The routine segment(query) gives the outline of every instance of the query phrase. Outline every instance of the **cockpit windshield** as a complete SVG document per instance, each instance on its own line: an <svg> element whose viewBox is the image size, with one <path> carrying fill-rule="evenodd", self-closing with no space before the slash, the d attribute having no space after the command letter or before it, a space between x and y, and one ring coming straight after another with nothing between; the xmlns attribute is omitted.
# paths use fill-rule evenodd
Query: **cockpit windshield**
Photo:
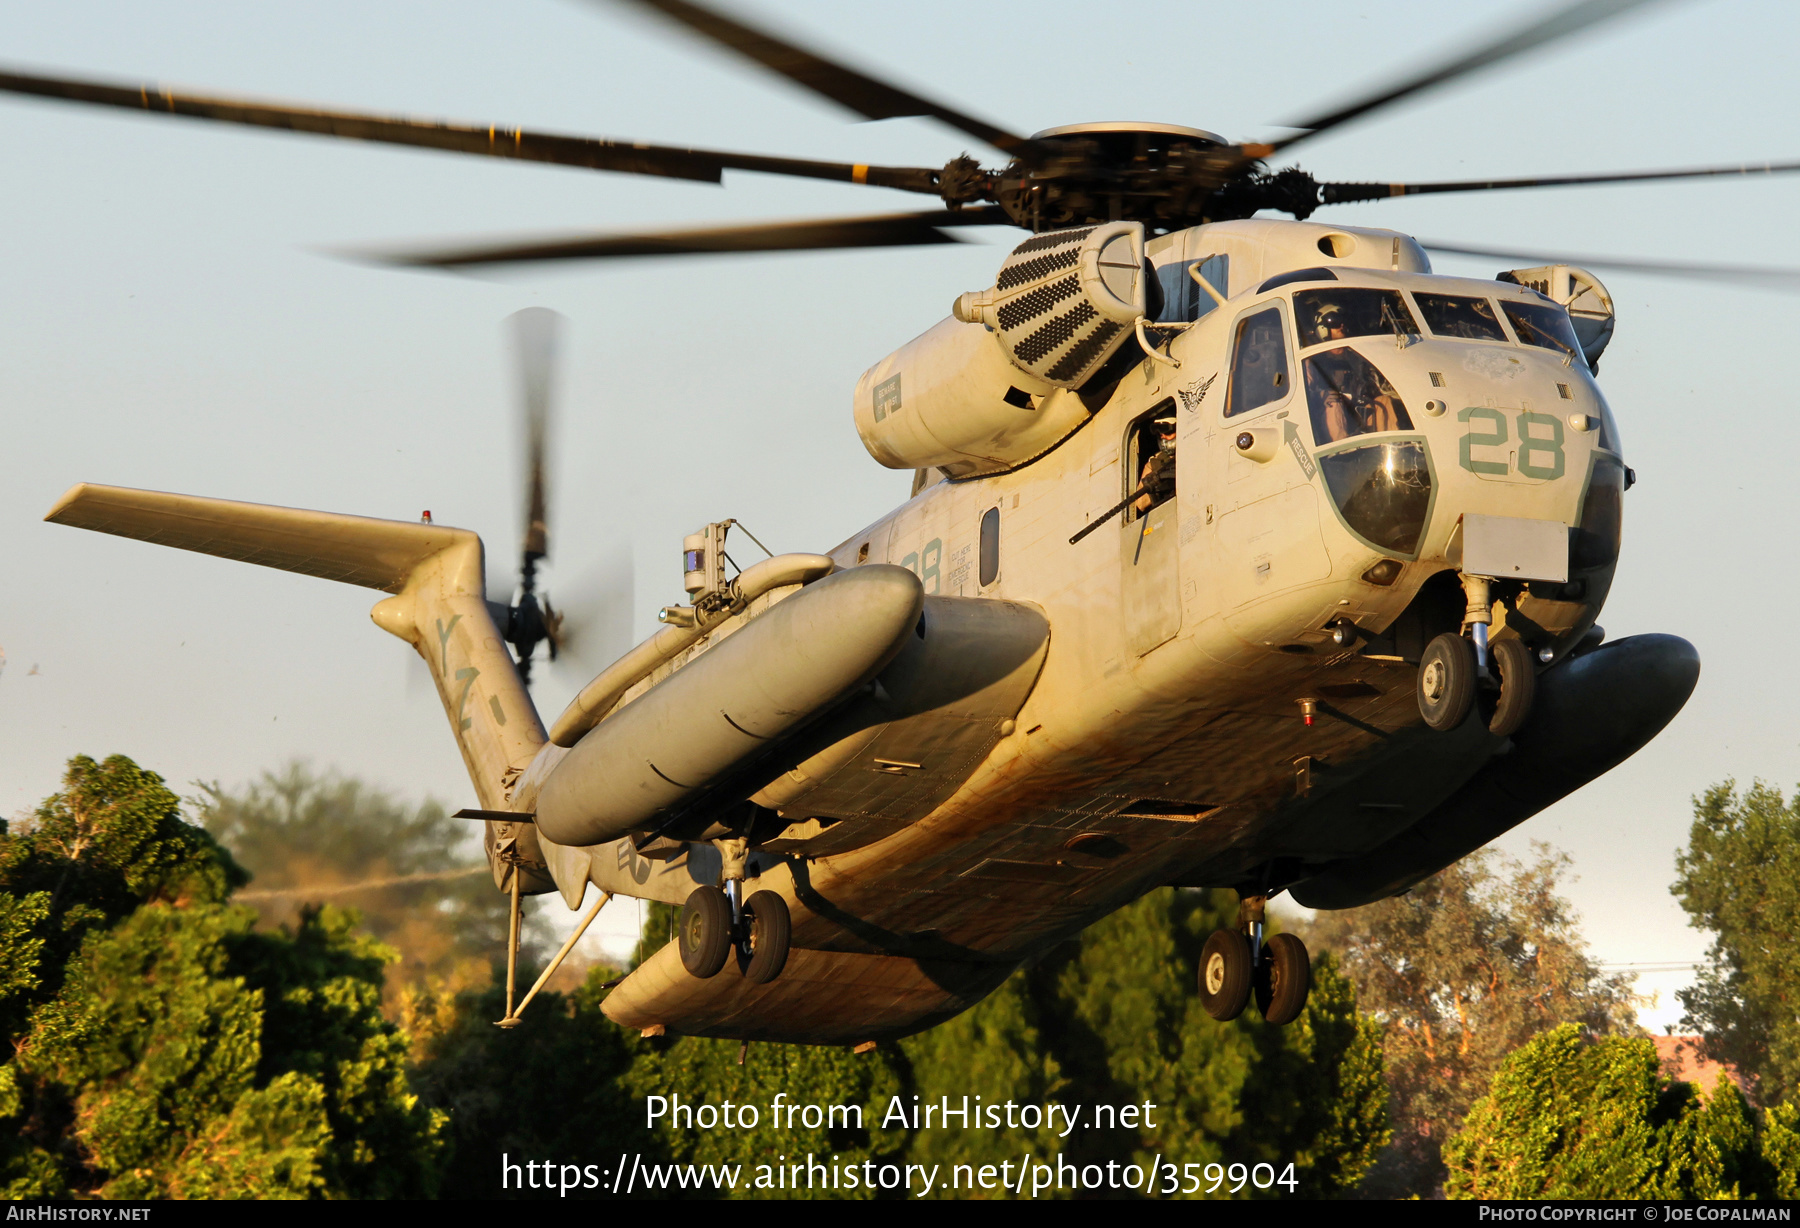
<svg viewBox="0 0 1800 1228"><path fill-rule="evenodd" d="M1502 342L1507 340L1491 303L1485 298L1418 293L1414 296L1433 335L1441 337Z"/></svg>
<svg viewBox="0 0 1800 1228"><path fill-rule="evenodd" d="M1304 360L1303 369L1315 445L1321 447L1362 434L1414 429L1402 398L1375 365L1350 347L1341 347L1313 354Z"/></svg>
<svg viewBox="0 0 1800 1228"><path fill-rule="evenodd" d="M1402 294L1395 290L1344 287L1340 288L1300 290L1294 294L1295 316L1303 348L1336 340L1373 335L1417 334L1420 330Z"/></svg>
<svg viewBox="0 0 1800 1228"><path fill-rule="evenodd" d="M1580 347L1566 311L1561 307L1549 304L1503 301L1502 306L1520 341L1525 344L1554 350L1571 355L1579 354Z"/></svg>

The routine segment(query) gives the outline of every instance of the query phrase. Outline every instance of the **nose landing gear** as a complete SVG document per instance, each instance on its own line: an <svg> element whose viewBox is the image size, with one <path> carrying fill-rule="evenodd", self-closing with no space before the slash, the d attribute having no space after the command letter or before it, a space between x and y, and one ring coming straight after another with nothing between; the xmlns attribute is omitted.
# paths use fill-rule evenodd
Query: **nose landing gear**
<svg viewBox="0 0 1800 1228"><path fill-rule="evenodd" d="M1240 929L1213 931L1204 946L1199 966L1199 995L1203 1009L1213 1018L1223 1022L1238 1018L1253 996L1266 1022L1280 1027L1296 1020L1305 1006L1311 983L1309 955L1301 939L1291 934L1278 934L1263 943L1266 896L1246 896L1240 903Z"/></svg>
<svg viewBox="0 0 1800 1228"><path fill-rule="evenodd" d="M1416 687L1417 703L1428 727L1443 732L1459 727L1479 700L1491 733L1506 737L1517 731L1527 719L1535 693L1536 670L1530 648L1517 638L1489 642L1493 602L1488 577L1465 575L1461 577L1467 600L1464 622L1468 635L1446 632L1433 638L1422 655Z"/></svg>

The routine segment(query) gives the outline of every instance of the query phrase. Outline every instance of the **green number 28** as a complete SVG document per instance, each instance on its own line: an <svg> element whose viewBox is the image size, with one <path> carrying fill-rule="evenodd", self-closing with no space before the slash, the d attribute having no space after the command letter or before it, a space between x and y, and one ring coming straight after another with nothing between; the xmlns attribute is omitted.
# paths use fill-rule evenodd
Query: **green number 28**
<svg viewBox="0 0 1800 1228"><path fill-rule="evenodd" d="M1565 473L1564 431L1562 422L1552 415L1523 411L1518 416L1519 445L1517 463L1519 474L1544 481L1559 478ZM1462 467L1475 474L1505 475L1508 470L1507 462L1475 459L1473 448L1504 447L1510 438L1506 416L1498 409L1487 407L1470 407L1459 411L1458 420L1470 425L1460 442L1459 461ZM1478 421L1492 428L1484 431L1477 427Z"/></svg>
<svg viewBox="0 0 1800 1228"><path fill-rule="evenodd" d="M942 549L941 539L933 539L924 546L922 552L909 553L900 562L901 566L913 571L919 576L928 594L938 594L941 581L940 572Z"/></svg>

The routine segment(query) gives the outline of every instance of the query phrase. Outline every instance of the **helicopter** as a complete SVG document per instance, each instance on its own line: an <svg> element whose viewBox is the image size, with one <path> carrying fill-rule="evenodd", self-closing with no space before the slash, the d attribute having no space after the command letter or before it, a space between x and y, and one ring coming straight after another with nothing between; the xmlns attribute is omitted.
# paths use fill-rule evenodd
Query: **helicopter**
<svg viewBox="0 0 1800 1228"><path fill-rule="evenodd" d="M1591 272L1552 262L1493 282L1438 277L1410 236L1309 220L1356 188L1263 169L1292 141L1244 146L1176 125L1078 124L1021 139L907 98L895 103L993 144L1012 159L993 173L957 162L916 173L849 165L846 180L939 194L942 210L845 222L402 254L403 261L441 266L624 254L943 242L946 228L1014 224L1030 231L988 288L963 295L953 316L869 370L854 398L859 433L878 462L917 474L906 506L821 555L775 557L726 578L723 523L685 542L688 604L665 610L665 629L602 673L545 733L484 597L480 542L465 531L95 487L72 490L51 519L391 590L374 617L428 658L480 798L498 881L516 893L586 888L683 904L680 937L612 991L607 1013L641 1029L825 1043L869 1041L927 1026L977 1001L1024 959L1156 885L1233 886L1245 901L1243 926L1209 938L1199 992L1215 1017L1232 1018L1255 995L1271 1023L1293 1018L1305 1002L1306 954L1288 935L1263 943L1261 905L1279 890L1318 907L1346 907L1406 889L1644 746L1682 706L1698 675L1696 654L1673 636L1606 643L1593 627L1614 569L1628 469L1594 371L1612 324L1607 292ZM666 2L656 8L837 98L867 85L717 13ZM61 97L356 136L348 119L66 83ZM741 157L589 143L579 154L618 169L776 169ZM440 128L427 144L536 157L552 143ZM1537 181L1364 187L1377 195L1535 186ZM1543 24L1538 41L1622 7L1585 4ZM1 86L50 95L49 79L13 74ZM1377 103L1303 125L1321 132Z"/></svg>

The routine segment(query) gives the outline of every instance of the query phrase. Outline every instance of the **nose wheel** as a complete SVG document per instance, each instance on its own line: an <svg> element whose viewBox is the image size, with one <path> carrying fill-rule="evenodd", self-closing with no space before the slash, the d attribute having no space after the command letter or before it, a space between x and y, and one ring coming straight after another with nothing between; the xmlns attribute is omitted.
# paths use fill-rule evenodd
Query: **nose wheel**
<svg viewBox="0 0 1800 1228"><path fill-rule="evenodd" d="M1519 639L1507 639L1491 644L1492 664L1498 675L1499 686L1488 722L1490 731L1496 735L1509 736L1521 727L1529 714L1535 694L1536 673L1530 648Z"/></svg>
<svg viewBox="0 0 1800 1228"><path fill-rule="evenodd" d="M1536 672L1530 648L1518 638L1488 643L1489 678L1482 680L1475 643L1460 634L1442 633L1431 641L1421 658L1416 687L1419 710L1429 728L1444 732L1460 727L1479 697L1491 733L1508 737L1522 727L1529 714L1535 695Z"/></svg>
<svg viewBox="0 0 1800 1228"><path fill-rule="evenodd" d="M1416 687L1419 710L1427 725L1436 731L1447 731L1457 728L1467 716L1474 702L1478 669L1474 646L1471 641L1459 634L1446 632L1431 640L1421 657Z"/></svg>

